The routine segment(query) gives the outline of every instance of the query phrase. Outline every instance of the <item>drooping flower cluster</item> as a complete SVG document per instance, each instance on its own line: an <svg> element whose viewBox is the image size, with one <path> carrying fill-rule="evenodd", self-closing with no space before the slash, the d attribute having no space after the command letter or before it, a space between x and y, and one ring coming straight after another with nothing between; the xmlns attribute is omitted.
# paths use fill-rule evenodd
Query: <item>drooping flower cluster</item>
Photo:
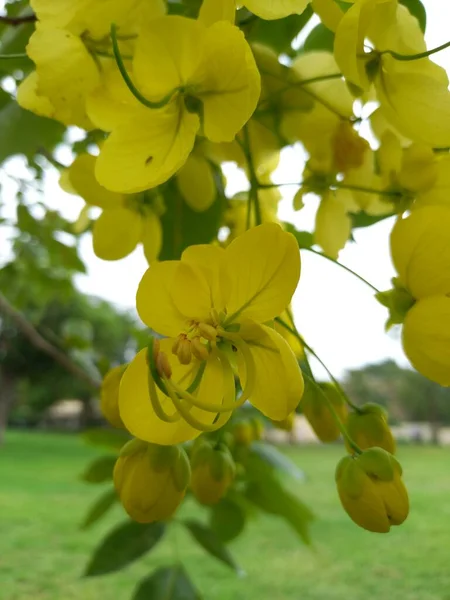
<svg viewBox="0 0 450 600"><path fill-rule="evenodd" d="M124 427L138 440L124 449L114 475L121 500L132 517L145 522L170 516L183 497L190 475L182 450L170 448L226 426L235 411L247 401L280 427L291 428L303 393L302 358L309 385L302 409L321 441L333 441L343 432L350 453L337 470L338 489L344 506L356 523L374 531L386 531L406 518L408 503L394 454L395 446L384 412L371 405L355 408L336 385L317 385L307 360L310 350L296 330L289 306L300 276L299 248L306 232L287 233L277 214L281 193L274 176L283 148L301 143L306 155L305 166L284 183L297 186L292 206L299 212L311 193L320 198L312 241L335 260L358 222L398 216L391 238L392 257L398 273L393 289L377 296L390 310L390 324L403 323L403 346L413 365L430 379L450 386L450 349L447 233L450 226L449 194L450 98L447 73L430 59L418 20L397 0L311 0L204 0L195 15L165 0L30 0L39 21L26 49L36 68L19 86L18 103L34 113L84 128L95 141L62 172L61 187L87 202L75 226L87 230L95 207L102 210L92 227L94 252L103 260L124 258L141 243L149 265L137 292L137 312L151 331L149 342L126 367L117 368L104 377L102 409L113 426ZM321 47L284 56L276 43L271 48L252 28L252 23L304 14L315 12L334 37L334 51ZM194 459L193 492L205 503L219 499L232 484L234 472L226 453L207 446ZM226 199L225 163L234 162L245 174L250 187ZM246 445L254 438L252 427L239 422L233 427L237 444ZM140 480L141 476L156 484L150 496ZM158 485L171 492L171 498L158 494Z"/></svg>

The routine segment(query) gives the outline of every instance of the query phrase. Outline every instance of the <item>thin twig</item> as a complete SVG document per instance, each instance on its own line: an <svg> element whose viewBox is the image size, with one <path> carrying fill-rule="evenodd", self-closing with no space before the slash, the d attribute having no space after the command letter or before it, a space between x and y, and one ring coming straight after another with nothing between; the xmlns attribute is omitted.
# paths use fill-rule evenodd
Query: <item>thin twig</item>
<svg viewBox="0 0 450 600"><path fill-rule="evenodd" d="M6 25L10 25L15 27L19 26L23 24L36 22L37 18L35 14L29 14L31 15L17 16L19 17L0 16L0 22Z"/></svg>
<svg viewBox="0 0 450 600"><path fill-rule="evenodd" d="M91 376L79 366L66 354L46 340L26 318L23 314L13 307L5 297L0 292L0 312L12 319L12 320L21 332L31 343L35 347L48 355L52 358L68 372L86 383L91 387L97 389L101 386L101 382Z"/></svg>

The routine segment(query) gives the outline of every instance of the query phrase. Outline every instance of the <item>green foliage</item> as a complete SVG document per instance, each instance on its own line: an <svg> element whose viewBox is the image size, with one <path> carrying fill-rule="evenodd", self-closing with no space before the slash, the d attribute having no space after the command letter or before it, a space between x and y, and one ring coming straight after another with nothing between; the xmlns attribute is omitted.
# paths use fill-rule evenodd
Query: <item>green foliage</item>
<svg viewBox="0 0 450 600"><path fill-rule="evenodd" d="M231 568L238 572L241 570L228 549L212 529L198 521L192 520L184 520L183 523L197 543L212 556Z"/></svg>
<svg viewBox="0 0 450 600"><path fill-rule="evenodd" d="M81 479L87 483L95 484L104 483L112 480L114 466L116 461L117 456L101 456L90 463L81 476Z"/></svg>
<svg viewBox="0 0 450 600"><path fill-rule="evenodd" d="M295 52L292 49L292 42L299 34L308 22L313 14L311 7L309 5L306 10L300 15L292 15L285 18L272 21L265 21L261 19L256 19L254 23L251 23L248 37L250 41L261 43L273 49L278 53L284 53L292 56Z"/></svg>
<svg viewBox="0 0 450 600"><path fill-rule="evenodd" d="M130 440L130 436L125 430L111 429L101 427L103 428L95 428L86 430L81 434L84 441L93 446L97 446L103 448L116 450L120 450L124 444Z"/></svg>
<svg viewBox="0 0 450 600"><path fill-rule="evenodd" d="M425 33L427 21L427 17L425 8L423 4L420 0L400 0L400 4L402 4L408 8L409 12L417 18L419 22L421 29Z"/></svg>
<svg viewBox="0 0 450 600"><path fill-rule="evenodd" d="M84 574L87 577L103 575L120 570L137 560L152 550L164 536L166 529L166 525L162 523L143 524L127 521L112 530L101 543L92 556Z"/></svg>
<svg viewBox="0 0 450 600"><path fill-rule="evenodd" d="M103 493L91 506L87 512L80 526L80 529L87 530L105 516L113 506L117 503L118 499L115 489L113 488Z"/></svg>
<svg viewBox="0 0 450 600"><path fill-rule="evenodd" d="M228 543L236 538L243 532L246 522L246 513L241 504L234 501L231 497L226 497L211 508L209 524L211 529L222 542Z"/></svg>
<svg viewBox="0 0 450 600"><path fill-rule="evenodd" d="M157 570L141 582L131 600L200 600L201 598L182 565L173 565L175 566L163 567Z"/></svg>
<svg viewBox="0 0 450 600"><path fill-rule="evenodd" d="M310 33L305 41L302 51L307 52L315 51L322 50L320 51L326 50L332 52L334 45L334 33L327 28L320 22Z"/></svg>

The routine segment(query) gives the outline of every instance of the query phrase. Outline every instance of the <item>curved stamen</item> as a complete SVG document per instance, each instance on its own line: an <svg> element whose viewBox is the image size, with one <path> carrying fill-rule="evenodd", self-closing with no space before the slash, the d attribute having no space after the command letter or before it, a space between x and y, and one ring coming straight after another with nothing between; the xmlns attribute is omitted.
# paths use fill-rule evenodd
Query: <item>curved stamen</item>
<svg viewBox="0 0 450 600"><path fill-rule="evenodd" d="M177 91L177 89L173 90L158 102L153 102L144 97L134 84L125 66L118 42L117 27L115 23L112 22L110 32L112 43L113 54L119 70L126 85L135 98L142 104L148 108L153 109L160 109L167 105Z"/></svg>
<svg viewBox="0 0 450 600"><path fill-rule="evenodd" d="M149 394L153 410L159 419L167 423L174 423L180 420L181 416L177 411L172 415L168 415L164 410L159 400L154 380L153 379L151 371L149 369L148 374L148 384Z"/></svg>
<svg viewBox="0 0 450 600"><path fill-rule="evenodd" d="M256 377L256 368L253 356L247 344L239 335L224 331L220 331L220 336L232 342L235 347L240 351L243 357L246 371L246 383L238 402L242 404L249 399L254 389Z"/></svg>
<svg viewBox="0 0 450 600"><path fill-rule="evenodd" d="M214 424L210 425L201 422L190 414L190 411L184 406L182 401L178 397L171 380L167 379L165 381L171 399L175 407L185 421L193 428L205 432L214 432L221 428L229 419L231 415L231 411L220 414L219 418Z"/></svg>

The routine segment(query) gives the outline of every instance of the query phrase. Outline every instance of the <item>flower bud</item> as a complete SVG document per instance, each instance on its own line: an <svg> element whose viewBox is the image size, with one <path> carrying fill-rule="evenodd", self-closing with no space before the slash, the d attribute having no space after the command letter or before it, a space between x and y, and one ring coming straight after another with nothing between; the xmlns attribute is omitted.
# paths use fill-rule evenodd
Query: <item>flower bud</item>
<svg viewBox="0 0 450 600"><path fill-rule="evenodd" d="M190 465L185 452L180 446L162 446L151 444L135 439L125 445L121 452L114 469L114 483L122 504L129 515L133 520L143 523L147 523L168 519L172 516L184 497L190 478Z"/></svg>
<svg viewBox="0 0 450 600"><path fill-rule="evenodd" d="M235 476L235 464L231 455L227 447L221 444L217 447L212 447L210 443L206 442L198 446L193 453L191 460L192 475L191 480L191 488L194 495L201 504L210 505L216 504L225 495Z"/></svg>
<svg viewBox="0 0 450 600"><path fill-rule="evenodd" d="M119 365L109 370L106 374L103 380L100 393L100 405L102 414L113 427L120 428L124 428L124 425L120 416L118 400L119 396L119 387L122 376L126 369L127 365Z"/></svg>
<svg viewBox="0 0 450 600"><path fill-rule="evenodd" d="M343 423L347 420L347 405L339 392L333 384L325 383L315 385L307 381L301 404L303 412L318 438L323 442L329 443L334 441L340 437L340 430L333 415L330 410L327 400L328 400Z"/></svg>
<svg viewBox="0 0 450 600"><path fill-rule="evenodd" d="M393 455L396 450L396 443L387 422L387 414L382 406L372 403L368 403L360 407L360 412L355 411L348 415L347 424L347 430L350 437L361 449L366 449L374 447L382 448ZM347 450L351 451L347 443Z"/></svg>
<svg viewBox="0 0 450 600"><path fill-rule="evenodd" d="M352 520L361 527L369 531L383 533L388 532L393 525L399 525L404 522L408 515L409 509L408 494L401 478L402 472L401 466L393 456L381 448L372 448L364 451L361 455L345 457L338 463L335 476L339 495L342 505Z"/></svg>
<svg viewBox="0 0 450 600"><path fill-rule="evenodd" d="M233 429L233 433L236 444L240 445L244 445L248 446L254 439L254 428L249 421L241 421L236 424Z"/></svg>

